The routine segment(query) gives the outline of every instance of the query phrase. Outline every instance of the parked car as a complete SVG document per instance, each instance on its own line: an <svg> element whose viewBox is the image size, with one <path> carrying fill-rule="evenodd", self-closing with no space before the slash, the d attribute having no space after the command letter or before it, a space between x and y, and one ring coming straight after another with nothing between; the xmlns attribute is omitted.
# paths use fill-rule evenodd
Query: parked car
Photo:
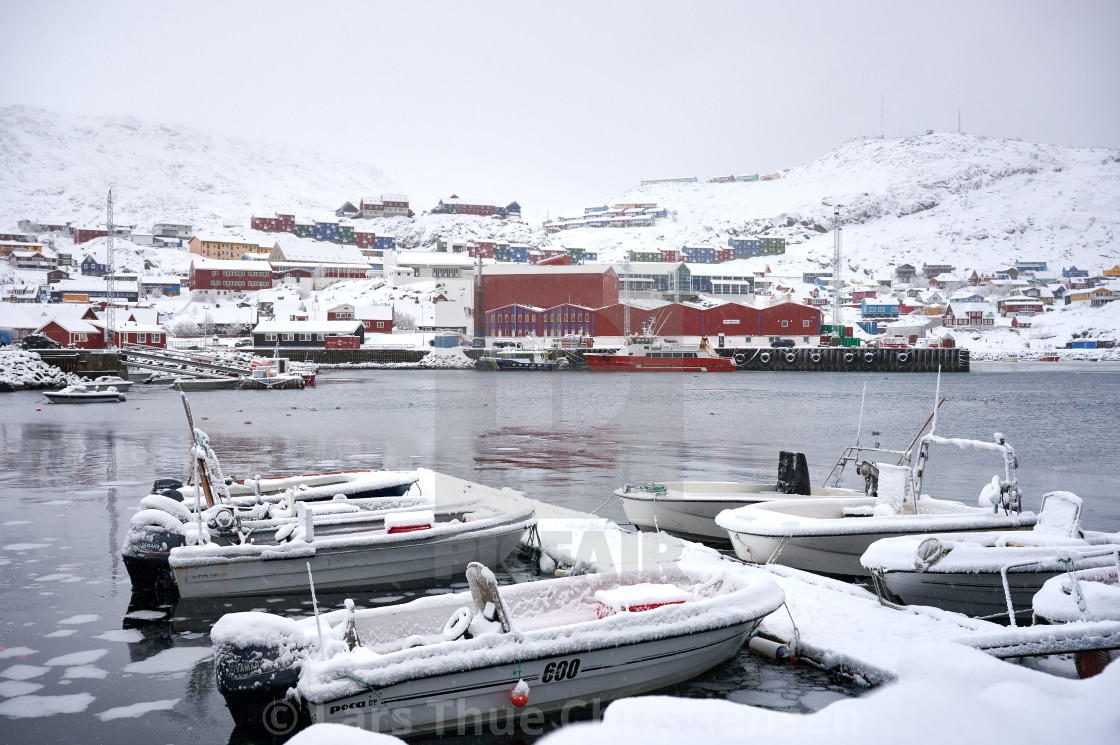
<svg viewBox="0 0 1120 745"><path fill-rule="evenodd" d="M493 348L521 348L521 343L510 339L498 339L493 342Z"/></svg>
<svg viewBox="0 0 1120 745"><path fill-rule="evenodd" d="M61 344L42 334L28 334L22 341L22 347L24 350L45 349L56 349L61 348Z"/></svg>
<svg viewBox="0 0 1120 745"><path fill-rule="evenodd" d="M770 346L773 348L778 348L795 347L795 342L791 339L779 339L771 342Z"/></svg>
<svg viewBox="0 0 1120 745"><path fill-rule="evenodd" d="M250 339L240 339L235 341L233 345L235 347L248 347L253 345L253 341Z"/></svg>

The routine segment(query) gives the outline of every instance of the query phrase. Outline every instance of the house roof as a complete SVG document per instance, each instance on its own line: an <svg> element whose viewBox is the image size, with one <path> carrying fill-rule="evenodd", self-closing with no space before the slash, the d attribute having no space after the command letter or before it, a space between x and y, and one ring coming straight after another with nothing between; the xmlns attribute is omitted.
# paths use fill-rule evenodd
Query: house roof
<svg viewBox="0 0 1120 745"><path fill-rule="evenodd" d="M191 263L195 270L255 271L270 270L269 262L258 260L225 260L194 256Z"/></svg>
<svg viewBox="0 0 1120 745"><path fill-rule="evenodd" d="M40 330L50 324L54 323L69 333L102 333L102 330L88 321L77 318L53 318L45 322L36 330Z"/></svg>
<svg viewBox="0 0 1120 745"><path fill-rule="evenodd" d="M294 238L286 238L277 241L271 257L272 261L303 262L342 264L360 264L364 266L368 266L368 261L359 248L352 245L324 244L316 241Z"/></svg>
<svg viewBox="0 0 1120 745"><path fill-rule="evenodd" d="M302 321L276 320L260 321L254 328L252 333L310 333L323 334L350 335L363 326L360 320L334 321L312 320Z"/></svg>

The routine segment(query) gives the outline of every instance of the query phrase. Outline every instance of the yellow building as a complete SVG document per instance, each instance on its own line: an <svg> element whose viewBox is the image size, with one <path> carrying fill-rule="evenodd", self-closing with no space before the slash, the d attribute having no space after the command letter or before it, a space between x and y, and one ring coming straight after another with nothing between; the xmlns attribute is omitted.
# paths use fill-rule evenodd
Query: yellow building
<svg viewBox="0 0 1120 745"><path fill-rule="evenodd" d="M1103 270L1103 276L1114 278L1120 278L1120 265L1114 265L1114 268Z"/></svg>
<svg viewBox="0 0 1120 745"><path fill-rule="evenodd" d="M205 258L231 260L240 260L245 253L262 254L262 247L256 243L230 237L204 237L194 236L189 243L189 252ZM264 255L270 252L271 246L263 251Z"/></svg>
<svg viewBox="0 0 1120 745"><path fill-rule="evenodd" d="M0 256L8 256L14 251L25 251L39 253L41 254L43 250L43 244L21 242L17 241L0 241Z"/></svg>

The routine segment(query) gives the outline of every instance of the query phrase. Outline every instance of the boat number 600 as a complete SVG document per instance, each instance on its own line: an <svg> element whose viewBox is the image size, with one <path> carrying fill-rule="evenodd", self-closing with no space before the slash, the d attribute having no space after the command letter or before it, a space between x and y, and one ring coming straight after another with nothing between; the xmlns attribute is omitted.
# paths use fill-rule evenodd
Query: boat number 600
<svg viewBox="0 0 1120 745"><path fill-rule="evenodd" d="M575 678L579 671L580 665L580 659L577 658L570 661L550 662L545 668L542 678L542 682L545 683Z"/></svg>

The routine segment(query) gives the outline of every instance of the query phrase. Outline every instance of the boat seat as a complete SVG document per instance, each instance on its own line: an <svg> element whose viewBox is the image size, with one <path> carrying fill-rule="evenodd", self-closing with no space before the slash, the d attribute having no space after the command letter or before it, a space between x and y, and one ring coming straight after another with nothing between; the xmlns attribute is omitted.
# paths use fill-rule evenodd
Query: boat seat
<svg viewBox="0 0 1120 745"><path fill-rule="evenodd" d="M878 473L878 485L876 501L876 506L885 505L890 507L894 514L913 514L915 509L910 468L884 463L875 463Z"/></svg>
<svg viewBox="0 0 1120 745"><path fill-rule="evenodd" d="M477 613L487 620L500 624L502 632L508 633L511 629L509 615L499 592L496 579L492 571L481 563L472 562L467 566L466 575Z"/></svg>
<svg viewBox="0 0 1120 745"><path fill-rule="evenodd" d="M1067 537L1080 537L1080 513L1083 501L1073 493L1064 491L1054 491L1044 495L1040 512L1033 530L1043 534Z"/></svg>

